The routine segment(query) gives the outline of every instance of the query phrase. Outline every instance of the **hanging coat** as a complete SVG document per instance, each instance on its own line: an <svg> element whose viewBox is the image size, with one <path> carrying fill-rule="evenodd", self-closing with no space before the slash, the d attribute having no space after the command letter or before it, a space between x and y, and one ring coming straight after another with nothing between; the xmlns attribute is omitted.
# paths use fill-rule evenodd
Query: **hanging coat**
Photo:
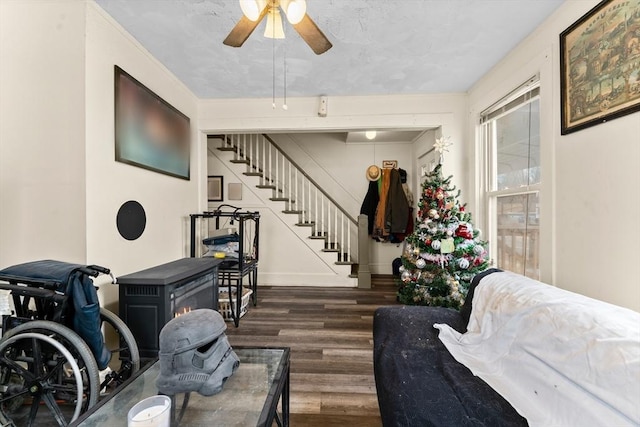
<svg viewBox="0 0 640 427"><path fill-rule="evenodd" d="M389 189L391 173L392 169L388 168L382 169L382 174L380 192L380 197L376 212L374 228L373 229L372 236L381 240L386 240L389 234L388 228L385 227L386 213L386 208L388 199L387 197Z"/></svg>
<svg viewBox="0 0 640 427"><path fill-rule="evenodd" d="M401 182L400 173L395 169L390 170L390 179L386 206L385 207L385 229L390 233L406 233L409 211L409 205Z"/></svg>
<svg viewBox="0 0 640 427"><path fill-rule="evenodd" d="M379 198L378 181L370 181L367 193L365 197L361 206L360 213L368 216L368 234L372 235L375 219L376 210L379 202Z"/></svg>

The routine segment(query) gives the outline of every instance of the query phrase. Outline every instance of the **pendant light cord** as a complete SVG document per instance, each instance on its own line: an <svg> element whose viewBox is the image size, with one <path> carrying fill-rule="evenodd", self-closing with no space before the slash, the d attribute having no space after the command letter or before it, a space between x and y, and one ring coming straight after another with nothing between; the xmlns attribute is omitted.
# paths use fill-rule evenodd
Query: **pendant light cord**
<svg viewBox="0 0 640 427"><path fill-rule="evenodd" d="M283 70L284 76L283 80L284 86L284 98L283 109L286 110L288 109L287 102L287 78L286 47L286 38L285 36L285 41L283 47L283 58L284 56L283 65Z"/></svg>
<svg viewBox="0 0 640 427"><path fill-rule="evenodd" d="M272 40L272 108L274 109L276 108L275 97L276 73L275 75L275 12L271 11L270 12L273 22L274 33Z"/></svg>

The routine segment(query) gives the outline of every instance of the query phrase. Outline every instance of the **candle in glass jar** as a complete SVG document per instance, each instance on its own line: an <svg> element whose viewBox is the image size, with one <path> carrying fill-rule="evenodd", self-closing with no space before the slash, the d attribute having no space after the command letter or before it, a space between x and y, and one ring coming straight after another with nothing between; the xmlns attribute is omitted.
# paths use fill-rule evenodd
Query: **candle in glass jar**
<svg viewBox="0 0 640 427"><path fill-rule="evenodd" d="M168 396L157 395L143 400L137 403L128 413L128 427L170 427L170 410L171 402Z"/></svg>

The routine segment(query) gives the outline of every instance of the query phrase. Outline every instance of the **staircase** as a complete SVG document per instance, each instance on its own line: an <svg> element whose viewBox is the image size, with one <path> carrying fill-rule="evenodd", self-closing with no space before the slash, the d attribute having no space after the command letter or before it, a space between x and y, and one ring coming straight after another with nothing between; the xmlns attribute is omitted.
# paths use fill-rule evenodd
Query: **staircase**
<svg viewBox="0 0 640 427"><path fill-rule="evenodd" d="M336 274L345 280L338 280L338 285L357 286L358 234L358 225L356 220L342 208L309 176L288 157L268 135L260 134L231 134L208 136L209 153L224 162L228 162L229 167L244 184L256 188L265 205L270 205L294 233L326 263Z"/></svg>

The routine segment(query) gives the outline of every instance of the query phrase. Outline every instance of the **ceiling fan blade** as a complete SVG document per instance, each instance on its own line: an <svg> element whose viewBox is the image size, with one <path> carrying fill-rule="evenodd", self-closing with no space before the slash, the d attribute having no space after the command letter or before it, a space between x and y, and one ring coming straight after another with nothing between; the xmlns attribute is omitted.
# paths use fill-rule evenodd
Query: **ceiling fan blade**
<svg viewBox="0 0 640 427"><path fill-rule="evenodd" d="M331 43L322 32L311 18L306 13L302 20L298 24L292 25L302 38L318 56L333 47Z"/></svg>
<svg viewBox="0 0 640 427"><path fill-rule="evenodd" d="M256 21L252 21L243 15L241 18L222 43L232 47L241 47L266 15L269 7L265 6L260 15Z"/></svg>

